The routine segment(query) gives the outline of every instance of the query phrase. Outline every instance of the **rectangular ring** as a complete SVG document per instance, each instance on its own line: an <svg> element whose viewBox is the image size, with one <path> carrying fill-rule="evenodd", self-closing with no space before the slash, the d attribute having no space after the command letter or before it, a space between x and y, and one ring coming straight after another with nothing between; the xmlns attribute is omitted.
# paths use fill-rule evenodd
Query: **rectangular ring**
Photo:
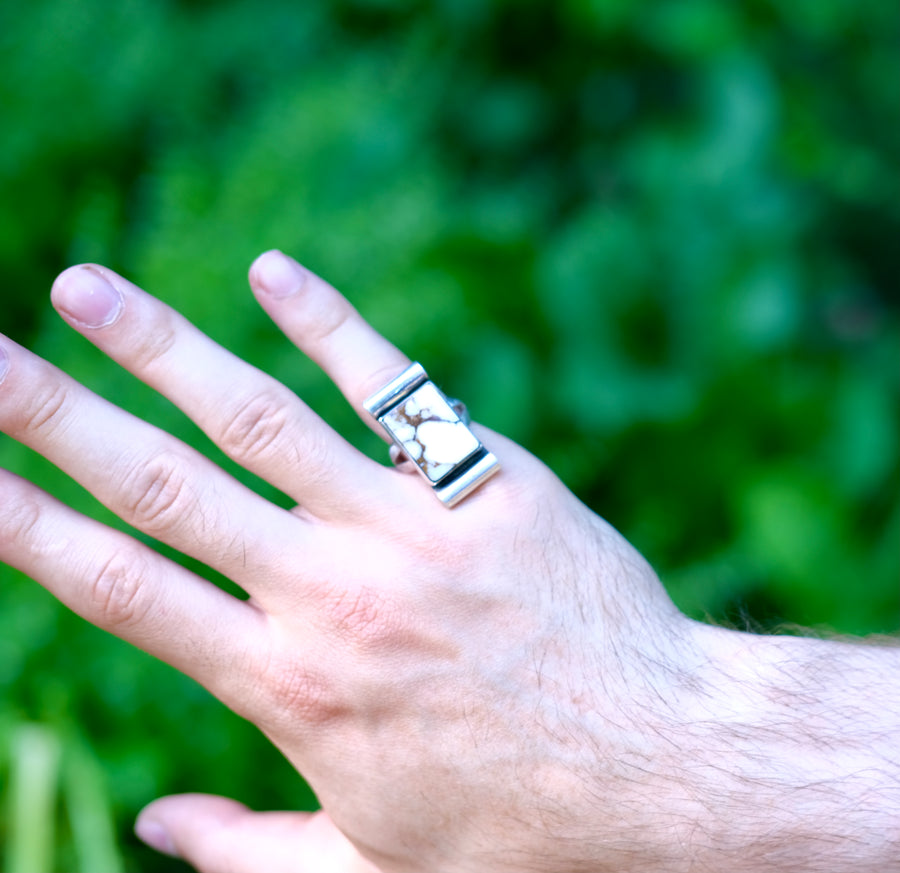
<svg viewBox="0 0 900 873"><path fill-rule="evenodd" d="M462 419L448 399L428 378L420 364L414 364L364 402L364 408L377 419L393 441L429 483L437 497L451 508L499 470L499 462L483 445Z"/></svg>

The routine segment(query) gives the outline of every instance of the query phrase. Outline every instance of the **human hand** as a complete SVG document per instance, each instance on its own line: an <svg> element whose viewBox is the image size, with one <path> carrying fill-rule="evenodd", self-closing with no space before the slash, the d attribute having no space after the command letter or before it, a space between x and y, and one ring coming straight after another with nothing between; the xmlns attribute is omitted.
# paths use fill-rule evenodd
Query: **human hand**
<svg viewBox="0 0 900 873"><path fill-rule="evenodd" d="M685 804L666 774L684 749L664 728L699 700L706 657L701 629L676 611L650 568L624 539L576 500L545 466L511 441L473 425L504 470L452 511L440 504L417 475L370 461L336 434L289 390L219 347L174 311L103 267L68 269L53 286L53 303L68 322L117 362L173 401L233 459L298 502L291 512L269 503L177 439L125 413L9 340L2 341L7 367L0 386L0 427L69 473L129 524L236 581L251 597L239 601L128 536L78 514L9 472L0 475L0 559L31 575L76 612L193 676L231 708L259 725L317 791L324 813L252 813L223 798L189 795L159 800L142 813L138 831L160 848L179 854L203 871L463 871L659 869L682 837L671 816ZM408 358L375 332L336 291L281 254L271 251L253 265L250 282L261 305L299 349L320 365L363 418L362 401L409 365Z"/></svg>

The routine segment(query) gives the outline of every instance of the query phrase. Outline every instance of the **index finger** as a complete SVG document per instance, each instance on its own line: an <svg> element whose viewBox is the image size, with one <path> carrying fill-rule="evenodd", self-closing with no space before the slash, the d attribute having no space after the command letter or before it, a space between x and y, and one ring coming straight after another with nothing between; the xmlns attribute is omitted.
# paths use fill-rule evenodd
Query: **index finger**
<svg viewBox="0 0 900 873"><path fill-rule="evenodd" d="M382 437L384 433L363 410L363 401L407 368L411 362L409 358L368 324L344 296L322 279L279 251L270 251L260 256L250 269L250 283L260 303L291 341L324 370L367 424Z"/></svg>

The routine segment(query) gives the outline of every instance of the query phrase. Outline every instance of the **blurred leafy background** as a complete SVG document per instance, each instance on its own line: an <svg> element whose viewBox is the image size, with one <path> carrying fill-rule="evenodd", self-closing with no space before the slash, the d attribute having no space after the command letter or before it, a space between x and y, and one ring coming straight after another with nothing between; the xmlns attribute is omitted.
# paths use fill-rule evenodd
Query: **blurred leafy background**
<svg viewBox="0 0 900 873"><path fill-rule="evenodd" d="M375 325L419 360L482 421L527 445L650 558L678 603L693 615L769 628L788 621L855 634L897 631L900 612L898 397L900 378L900 16L894 1L553 0L265 0L36 0L0 5L0 329L67 369L95 390L208 449L181 415L66 329L48 306L53 275L74 261L104 262L176 306L226 346L282 379L368 451L380 451L334 390L270 325L246 292L245 270L259 251L280 246L343 289ZM7 873L174 869L129 835L136 810L157 794L190 789L226 793L259 807L307 807L315 801L263 738L187 679L70 615L35 584L0 566L0 840ZM3 439L0 462L92 514L111 520L89 497L31 453Z"/></svg>

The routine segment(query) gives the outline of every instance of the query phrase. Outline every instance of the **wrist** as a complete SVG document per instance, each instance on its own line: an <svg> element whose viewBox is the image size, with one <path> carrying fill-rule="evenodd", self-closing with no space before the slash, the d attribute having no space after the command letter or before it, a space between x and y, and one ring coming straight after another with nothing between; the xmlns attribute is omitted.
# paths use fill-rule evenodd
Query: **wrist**
<svg viewBox="0 0 900 873"><path fill-rule="evenodd" d="M694 636L704 660L696 672L703 692L687 701L681 733L685 761L682 772L685 801L693 800L697 815L692 839L696 856L714 867L738 863L742 870L840 871L868 863L874 869L885 869L895 862L900 844L900 821L898 749L900 649L785 636L762 636L699 625Z"/></svg>

